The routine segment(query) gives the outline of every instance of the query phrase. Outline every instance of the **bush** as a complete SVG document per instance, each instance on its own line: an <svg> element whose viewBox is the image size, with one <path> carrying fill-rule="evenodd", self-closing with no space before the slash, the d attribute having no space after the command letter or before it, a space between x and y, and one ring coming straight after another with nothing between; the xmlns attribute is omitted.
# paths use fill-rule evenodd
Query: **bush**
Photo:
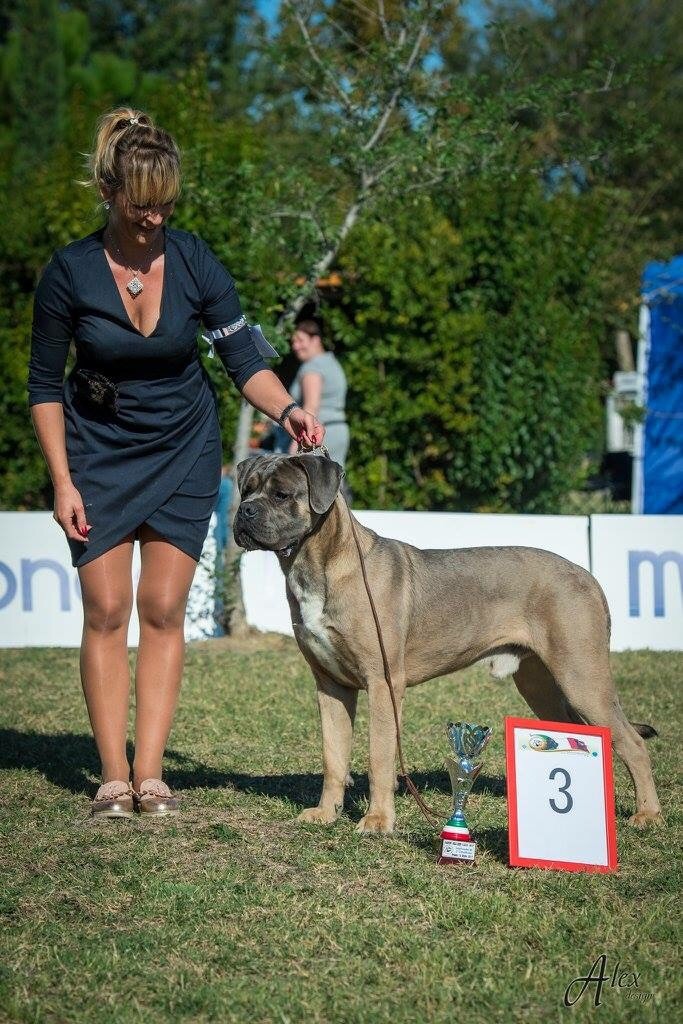
<svg viewBox="0 0 683 1024"><path fill-rule="evenodd" d="M371 507L555 512L563 495L577 483L586 450L595 440L600 422L599 393L602 285L598 272L605 215L599 196L560 195L548 201L534 178L498 186L482 182L467 189L457 202L440 210L428 200L396 211L391 221L357 228L340 262L345 287L328 313L350 384L348 405L352 434L349 474L358 505Z"/></svg>

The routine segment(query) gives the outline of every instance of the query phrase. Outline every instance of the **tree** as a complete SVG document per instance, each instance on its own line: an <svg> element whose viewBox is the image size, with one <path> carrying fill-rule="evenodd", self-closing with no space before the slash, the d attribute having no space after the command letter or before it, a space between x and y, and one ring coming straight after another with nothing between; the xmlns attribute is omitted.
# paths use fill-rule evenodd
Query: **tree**
<svg viewBox="0 0 683 1024"><path fill-rule="evenodd" d="M50 152L61 131L64 95L64 65L59 35L57 0L21 0L17 6L8 40L3 55L3 80L9 101L9 111L16 147L14 164L18 172L42 162Z"/></svg>
<svg viewBox="0 0 683 1024"><path fill-rule="evenodd" d="M25 382L31 297L37 276L53 249L99 225L95 198L75 185L96 119L107 106L132 98L177 136L185 153L185 182L174 223L202 234L235 276L249 320L261 320L267 335L284 347L293 313L305 302L324 307L349 374L351 415L364 429L355 435L349 473L359 502L387 507L552 510L561 491L573 485L584 453L597 434L599 351L605 309L624 298L610 277L610 255L628 218L632 198L625 175L615 175L626 148L635 153L637 123L618 98L639 87L638 71L595 54L576 71L544 62L527 71L514 48L469 60L454 4L423 0L358 5L357 0L288 0L276 37L267 41L254 22L248 84L239 116L226 117L226 93L216 86L210 55L187 68L143 73L133 59L130 34L112 35L112 52L103 56L104 31L93 15L65 5L58 18L65 76L59 137L46 159L13 183L13 201L5 212L0 268L3 439L1 495L4 507L33 507L50 502L47 475L26 424ZM233 442L240 404L227 387L218 385L224 444ZM589 188L578 191L567 176L550 187L547 171L575 165L586 169ZM8 184L15 136L11 125L0 146L0 176ZM341 274L342 288L322 294L317 282L333 268ZM637 220L626 243L629 259L641 243L642 225ZM96 15L127 10L126 4L92 4ZM0 57L5 73L15 46L10 32ZM205 365L218 384L224 372L210 361ZM9 109L6 72L1 101ZM157 6L142 4L144 17Z"/></svg>
<svg viewBox="0 0 683 1024"><path fill-rule="evenodd" d="M278 326L281 331L311 299L317 303L316 283L336 261L352 231L362 218L379 217L395 206L396 196L406 203L421 192L457 186L475 176L508 178L547 160L550 147L538 145L559 117L580 117L579 97L597 89L606 90L622 84L622 76L594 64L579 75L562 78L554 74L530 83L504 77L484 91L481 83L447 73L442 62L434 61L435 41L443 39L443 23L452 13L452 4L435 0L416 0L409 4L364 6L364 32L351 32L333 16L345 5L328 6L323 0L285 0L283 27L273 49L273 62L290 79L295 68L300 84L295 101L309 128L328 141L329 150L323 174L276 166L261 204L277 227L275 245L296 240L297 269L305 284L283 290L283 304ZM234 452L235 465L245 457L252 410L243 404ZM602 149L598 139L576 137L574 149L580 156L582 140L590 158ZM233 540L225 554L230 571L237 580L238 550ZM240 628L244 620L238 593L233 602L231 630Z"/></svg>
<svg viewBox="0 0 683 1024"><path fill-rule="evenodd" d="M556 138L564 138L573 151L578 135L585 150L586 139L603 140L603 151L582 162L584 187L610 183L617 201L613 226L615 242L607 259L612 281L611 296L607 298L606 318L612 328L636 328L640 276L644 262L652 257L667 259L678 251L683 230L683 91L681 84L680 40L683 36L683 8L666 0L551 0L543 4L505 0L492 0L487 5L491 28L472 50L471 71L498 79L512 66L519 81L526 84L554 71L558 75L579 75L600 63L609 72L603 88L580 95L576 116L552 126ZM556 172L569 165L565 156L552 169ZM605 355L613 358L612 344Z"/></svg>
<svg viewBox="0 0 683 1024"><path fill-rule="evenodd" d="M384 221L361 224L337 262L343 284L327 302L326 317L349 380L349 419L354 428L349 477L360 507L477 511L554 512L562 496L580 479L583 452L595 446L600 418L600 338L603 289L600 267L610 238L603 228L612 210L605 197L563 194L547 200L540 182L528 174L502 189L494 182L474 181L463 184L456 197L422 196L413 204L399 203Z"/></svg>
<svg viewBox="0 0 683 1024"><path fill-rule="evenodd" d="M201 60L207 82L217 101L217 108L223 113L242 111L247 101L240 72L245 53L240 40L242 23L261 20L245 0L94 0L83 0L70 5L87 14L93 37L93 45L97 51L125 58L141 71L168 78L179 79Z"/></svg>

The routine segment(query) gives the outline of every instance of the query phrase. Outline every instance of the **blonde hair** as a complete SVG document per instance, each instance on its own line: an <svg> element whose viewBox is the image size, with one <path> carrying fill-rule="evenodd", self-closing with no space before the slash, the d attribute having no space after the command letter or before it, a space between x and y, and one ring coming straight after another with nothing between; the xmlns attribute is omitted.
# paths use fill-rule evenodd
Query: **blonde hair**
<svg viewBox="0 0 683 1024"><path fill-rule="evenodd" d="M181 182L180 152L175 141L169 133L155 125L150 117L141 111L126 107L120 107L104 115L99 121L92 154L88 155L89 180L83 183L99 189L103 186L113 191L122 191L129 202L135 205L161 205L175 201L180 193Z"/></svg>

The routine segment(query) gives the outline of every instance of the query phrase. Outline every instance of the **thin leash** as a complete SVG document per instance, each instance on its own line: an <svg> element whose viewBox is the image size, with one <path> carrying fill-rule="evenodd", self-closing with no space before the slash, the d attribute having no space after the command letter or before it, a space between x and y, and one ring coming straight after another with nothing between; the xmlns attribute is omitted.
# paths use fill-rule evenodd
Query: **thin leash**
<svg viewBox="0 0 683 1024"><path fill-rule="evenodd" d="M360 563L362 575L376 630L381 654L384 675L389 691L395 724L397 747L400 768L399 777L415 800L422 814L432 827L440 828L441 817L426 802L413 782L405 766L401 738L401 731L398 707L382 631L377 610L368 579L365 561L354 518L345 495L342 493ZM330 458L328 449L322 445L314 449L325 457ZM304 450L300 447L300 452Z"/></svg>

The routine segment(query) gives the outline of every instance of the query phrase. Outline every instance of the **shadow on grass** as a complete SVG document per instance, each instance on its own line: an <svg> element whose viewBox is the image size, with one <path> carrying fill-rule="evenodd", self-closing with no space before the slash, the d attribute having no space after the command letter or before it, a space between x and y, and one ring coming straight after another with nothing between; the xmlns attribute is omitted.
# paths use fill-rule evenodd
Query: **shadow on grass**
<svg viewBox="0 0 683 1024"><path fill-rule="evenodd" d="M0 770L24 770L39 772L53 784L74 794L91 796L94 788L92 779L99 776L100 764L94 740L91 735L70 733L56 734L26 732L0 728ZM287 800L301 809L317 804L322 786L322 773L290 773L262 775L222 771L201 763L177 750L169 749L165 752L169 767L166 776L171 786L179 790L204 789L232 789L246 794ZM353 785L346 790L345 813L356 822L366 813L369 796L369 781L366 773L354 775ZM414 772L411 777L429 803L430 793L451 794L447 773L439 772ZM499 859L506 859L507 837L505 829L483 829L476 838L481 847ZM505 791L505 779L481 775L476 782L477 791L503 797ZM410 838L413 845L431 850L433 843L427 837ZM406 792L401 784L399 793Z"/></svg>
<svg viewBox="0 0 683 1024"><path fill-rule="evenodd" d="M0 728L0 769L38 771L55 785L76 794L90 793L93 778L99 777L100 765L94 740L91 735L70 733L48 734ZM174 748L166 751L167 770L166 775L171 786L180 790L229 788L248 794L285 799L302 808L317 804L322 786L322 773L291 773L260 775L223 771L204 764ZM346 805L351 816L362 816L369 794L368 774L356 774L352 787L347 788ZM413 783L429 798L429 792L451 794L450 785L445 771L412 772ZM482 775L477 779L476 790L498 796L505 795L505 782L503 778ZM398 792L405 793L402 785Z"/></svg>
<svg viewBox="0 0 683 1024"><path fill-rule="evenodd" d="M75 794L89 793L93 787L93 778L98 779L100 772L100 762L94 739L91 735L68 733L48 734L0 727L0 770L19 770L38 771L53 784ZM165 757L178 767L171 768L168 774L173 784L180 788L216 788L238 786L241 778L249 778L218 771L202 764L176 750L168 749ZM128 760L132 762L133 750L132 744L127 745Z"/></svg>
<svg viewBox="0 0 683 1024"><path fill-rule="evenodd" d="M39 771L52 783L73 793L84 793L92 788L89 776L100 774L100 763L93 737L85 734L47 734L3 728L0 732L0 769L9 770L18 769Z"/></svg>

